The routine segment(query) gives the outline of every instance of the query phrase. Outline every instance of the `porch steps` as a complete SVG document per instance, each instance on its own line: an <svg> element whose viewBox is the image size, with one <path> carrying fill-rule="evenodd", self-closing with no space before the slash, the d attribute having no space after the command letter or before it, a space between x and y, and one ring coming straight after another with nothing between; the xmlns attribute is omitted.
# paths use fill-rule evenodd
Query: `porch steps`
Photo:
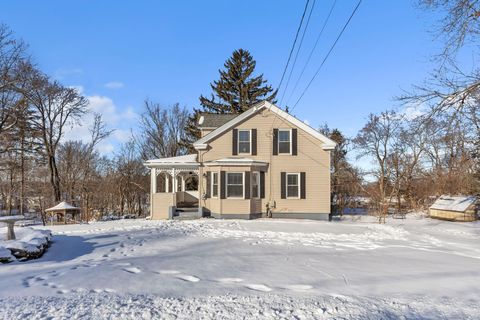
<svg viewBox="0 0 480 320"><path fill-rule="evenodd" d="M177 208L175 214L173 218L175 220L181 220L198 219L198 207L196 208L189 207L186 207L182 208Z"/></svg>

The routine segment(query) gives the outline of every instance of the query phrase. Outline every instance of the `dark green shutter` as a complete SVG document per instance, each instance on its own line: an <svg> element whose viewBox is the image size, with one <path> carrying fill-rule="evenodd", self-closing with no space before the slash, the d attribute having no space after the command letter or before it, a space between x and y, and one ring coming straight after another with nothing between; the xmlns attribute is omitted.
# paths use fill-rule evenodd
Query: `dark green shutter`
<svg viewBox="0 0 480 320"><path fill-rule="evenodd" d="M225 199L226 191L226 176L225 171L220 171L220 197L221 199Z"/></svg>
<svg viewBox="0 0 480 320"><path fill-rule="evenodd" d="M250 172L246 171L244 174L244 198L246 199L250 199Z"/></svg>
<svg viewBox="0 0 480 320"><path fill-rule="evenodd" d="M300 198L302 199L306 199L306 174L305 172L301 172L300 175Z"/></svg>
<svg viewBox="0 0 480 320"><path fill-rule="evenodd" d="M253 155L257 155L257 129L253 129L251 130L252 140L251 139L252 143L251 149L252 147L251 154Z"/></svg>
<svg viewBox="0 0 480 320"><path fill-rule="evenodd" d="M261 171L260 174L260 198L265 198L265 172Z"/></svg>
<svg viewBox="0 0 480 320"><path fill-rule="evenodd" d="M278 155L278 129L273 129L273 144L272 148L273 152L273 155Z"/></svg>
<svg viewBox="0 0 480 320"><path fill-rule="evenodd" d="M292 155L297 155L297 129L293 128L295 129L292 129Z"/></svg>
<svg viewBox="0 0 480 320"><path fill-rule="evenodd" d="M286 172L281 172L281 199L286 199Z"/></svg>
<svg viewBox="0 0 480 320"><path fill-rule="evenodd" d="M232 132L232 155L238 155L238 129L233 129Z"/></svg>
<svg viewBox="0 0 480 320"><path fill-rule="evenodd" d="M211 173L212 172L208 171L206 173L206 190L205 195L206 193L206 198L210 198L211 196Z"/></svg>

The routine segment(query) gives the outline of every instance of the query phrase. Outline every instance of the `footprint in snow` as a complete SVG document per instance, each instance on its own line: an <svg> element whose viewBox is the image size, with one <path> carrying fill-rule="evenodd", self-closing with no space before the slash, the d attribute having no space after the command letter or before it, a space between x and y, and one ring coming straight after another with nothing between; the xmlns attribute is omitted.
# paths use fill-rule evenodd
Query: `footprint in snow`
<svg viewBox="0 0 480 320"><path fill-rule="evenodd" d="M161 270L157 272L160 274L179 274L180 272L176 270Z"/></svg>
<svg viewBox="0 0 480 320"><path fill-rule="evenodd" d="M252 290L264 292L269 292L273 290L269 287L262 284L246 284L245 287Z"/></svg>
<svg viewBox="0 0 480 320"><path fill-rule="evenodd" d="M221 278L216 280L219 282L224 283L236 283L243 282L244 280L240 278Z"/></svg>
<svg viewBox="0 0 480 320"><path fill-rule="evenodd" d="M287 285L283 287L286 289L296 291L305 291L309 290L313 288L313 286L309 285L297 284L293 284L295 285Z"/></svg>
<svg viewBox="0 0 480 320"><path fill-rule="evenodd" d="M183 275L181 274L176 276L177 278L188 282L199 282L200 280L200 279L194 276L188 275Z"/></svg>
<svg viewBox="0 0 480 320"><path fill-rule="evenodd" d="M57 290L57 294L66 294L70 292L70 290L64 289L60 289L62 290Z"/></svg>
<svg viewBox="0 0 480 320"><path fill-rule="evenodd" d="M137 274L142 272L139 268L135 267L130 267L126 268L123 268L123 270L130 273Z"/></svg>

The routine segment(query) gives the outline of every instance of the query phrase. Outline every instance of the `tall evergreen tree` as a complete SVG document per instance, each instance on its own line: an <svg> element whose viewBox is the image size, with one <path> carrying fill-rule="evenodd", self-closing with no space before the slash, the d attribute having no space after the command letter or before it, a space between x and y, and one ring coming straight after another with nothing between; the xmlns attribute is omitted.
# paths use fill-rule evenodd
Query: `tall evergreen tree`
<svg viewBox="0 0 480 320"><path fill-rule="evenodd" d="M255 103L265 100L275 102L277 91L272 88L263 77L263 74L258 75L254 75L256 63L249 51L243 49L239 49L234 51L232 55L224 64L224 70L219 70L220 75L220 79L211 83L212 94L210 99L202 95L200 97L201 109L195 109L187 125L187 136L181 143L193 153L192 143L200 138L200 132L197 125L197 121L200 113L205 112L224 114L229 113L241 113L247 110Z"/></svg>

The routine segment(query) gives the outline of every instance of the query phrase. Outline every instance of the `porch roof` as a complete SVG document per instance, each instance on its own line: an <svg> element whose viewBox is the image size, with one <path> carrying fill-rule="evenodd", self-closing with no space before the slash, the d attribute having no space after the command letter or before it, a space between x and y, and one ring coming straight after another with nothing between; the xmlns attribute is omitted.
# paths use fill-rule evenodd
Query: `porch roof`
<svg viewBox="0 0 480 320"><path fill-rule="evenodd" d="M187 155L156 159L147 160L144 165L150 168L159 167L197 167L200 165L197 161L197 154L189 154Z"/></svg>
<svg viewBox="0 0 480 320"><path fill-rule="evenodd" d="M236 158L232 157L231 158L227 157L228 158L224 158L210 161L203 163L207 166L224 165L230 165L234 166L239 165L250 165L267 166L268 162L259 161L254 159L241 157L242 158L234 157Z"/></svg>

